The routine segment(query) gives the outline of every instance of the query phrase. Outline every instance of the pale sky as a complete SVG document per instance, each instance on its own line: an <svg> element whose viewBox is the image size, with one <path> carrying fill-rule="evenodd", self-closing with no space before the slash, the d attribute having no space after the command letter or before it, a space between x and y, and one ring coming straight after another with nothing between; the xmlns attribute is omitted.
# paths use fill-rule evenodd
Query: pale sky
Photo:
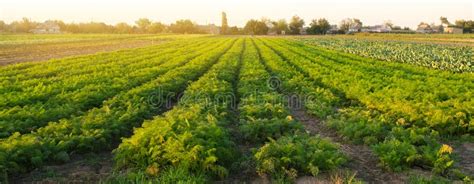
<svg viewBox="0 0 474 184"><path fill-rule="evenodd" d="M299 15L308 23L315 18L325 17L333 24L338 24L343 18L360 18L365 25L381 24L386 20L390 20L397 25L415 27L422 21L430 23L434 22L438 24L440 16L445 16L452 22L457 19L474 19L474 5L473 0L327 0L323 1L319 0L133 0L82 0L78 1L56 0L0 0L0 19L9 22L27 17L35 21L44 21L50 19L58 19L67 22L82 22L97 21L112 24L120 22L132 23L139 18L144 17L167 24L179 19L190 19L200 24L214 23L220 25L220 14L223 10L227 13L229 25L243 26L248 19L266 17L272 19L279 19L284 18L288 20L292 15Z"/></svg>

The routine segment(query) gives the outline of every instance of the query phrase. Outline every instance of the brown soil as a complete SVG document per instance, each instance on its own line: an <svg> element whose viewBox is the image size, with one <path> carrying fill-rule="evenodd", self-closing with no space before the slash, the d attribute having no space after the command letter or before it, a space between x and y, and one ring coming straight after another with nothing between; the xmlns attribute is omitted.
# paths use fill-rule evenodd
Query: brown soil
<svg viewBox="0 0 474 184"><path fill-rule="evenodd" d="M405 173L393 173L385 170L378 165L379 162L377 158L368 146L364 145L358 145L347 142L342 139L334 130L330 129L324 125L319 119L308 114L302 109L292 109L294 118L302 122L306 129L312 134L319 134L321 137L330 139L332 141L340 145L341 151L350 158L350 162L346 166L347 168L356 173L356 177L361 179L369 183L405 183L409 176Z"/></svg>
<svg viewBox="0 0 474 184"><path fill-rule="evenodd" d="M60 183L98 183L106 179L112 172L113 163L112 156L111 152L102 152L104 153L85 155L79 155L73 156L70 161L64 164L52 165L45 166L40 169L36 169L29 173L22 175L17 176L11 179L10 183L35 183L39 184Z"/></svg>
<svg viewBox="0 0 474 184"><path fill-rule="evenodd" d="M454 152L459 158L460 159L456 162L457 164L456 166L460 168L462 172L471 176L474 176L474 143L463 143L459 146L455 146L454 151Z"/></svg>
<svg viewBox="0 0 474 184"><path fill-rule="evenodd" d="M151 45L158 44L163 41L137 40L132 40L130 41L112 41L100 43L66 43L44 44L33 45L15 46L15 48L7 47L8 48L3 48L4 50L0 52L0 66L5 65L19 63L23 62L38 61L45 61L50 59L89 54L92 54L100 52L107 52L119 50L124 49L137 48Z"/></svg>

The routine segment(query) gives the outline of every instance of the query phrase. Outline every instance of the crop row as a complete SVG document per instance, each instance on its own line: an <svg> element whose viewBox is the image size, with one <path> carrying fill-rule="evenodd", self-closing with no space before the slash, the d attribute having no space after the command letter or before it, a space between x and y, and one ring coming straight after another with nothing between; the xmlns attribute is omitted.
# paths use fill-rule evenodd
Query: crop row
<svg viewBox="0 0 474 184"><path fill-rule="evenodd" d="M240 102L238 107L239 117L239 129L245 140L258 145L265 143L254 152L253 158L257 172L262 175L267 174L277 181L280 180L294 179L298 176L305 175L318 175L320 171L325 171L337 168L346 161L346 157L342 155L337 146L333 144L328 140L322 139L317 136L311 136L305 132L301 123L293 119L289 111L288 97L278 92L280 86L278 86L279 78L272 76L268 72L263 64L258 51L253 43L248 45L243 56L243 62L238 87L238 93L240 97ZM282 74L288 76L292 74L291 69Z"/></svg>
<svg viewBox="0 0 474 184"><path fill-rule="evenodd" d="M70 55L78 55L88 53L99 53L102 51L124 49L137 46L154 45L181 39L181 36L171 35L156 35L154 36L139 36L124 38L120 38L104 37L100 39L90 40L79 40L75 41L70 35L71 40L65 41L63 40L56 43L7 44L0 44L3 49L0 52L0 56L3 56L0 62L4 62L8 63L26 61L34 61L43 60L51 58L61 58ZM30 70L30 68L36 68L39 66L50 62L24 62L17 64L3 67L9 71L6 74L0 73L0 78L6 75L10 75L16 73L20 73L24 70ZM55 62L62 61L62 59L54 59L51 61ZM59 64L59 68L63 68L63 64ZM34 39L34 36L29 35L30 39ZM76 63L74 62L68 64L74 65ZM66 58L77 58L76 56ZM42 41L47 42L47 40L43 40Z"/></svg>
<svg viewBox="0 0 474 184"><path fill-rule="evenodd" d="M135 70L155 66L161 62L174 52L179 51L172 48L175 46L185 46L180 44L165 44L171 48L166 49L158 48L147 48L147 52L141 52L137 51L135 54L129 53L117 53L109 54L108 59L102 60L95 55L83 58L87 58L91 61L98 59L100 61L90 63L86 66L80 66L68 68L62 73L55 73L47 76L39 77L35 77L28 80L22 80L15 78L11 80L3 80L3 84L1 91L3 95L0 99L0 107L8 107L21 106L40 101L43 102L49 99L51 96L80 89L89 84L93 83L103 75L115 75L118 73L122 75L130 72L124 72L130 68ZM43 69L38 69L34 71L46 71ZM105 63L100 62L105 60Z"/></svg>
<svg viewBox="0 0 474 184"><path fill-rule="evenodd" d="M186 88L188 82L196 79L203 74L231 47L235 40L222 38L228 41L217 47L213 45L207 48L205 53L193 59L184 65L167 72L155 79L142 85L130 90L119 94L113 98L104 102L101 108L95 108L88 111L83 115L61 120L58 122L50 123L46 126L38 129L32 133L23 135L16 133L6 139L1 140L0 145L0 166L2 170L8 173L14 173L23 172L29 169L40 166L47 161L67 161L71 152L77 153L102 150L112 148L114 142L131 131L132 127L140 125L144 120L163 111L166 104L160 103L169 98L170 94L177 94Z"/></svg>
<svg viewBox="0 0 474 184"><path fill-rule="evenodd" d="M225 177L232 165L241 164L235 148L236 144L229 131L233 124L237 124L238 130L245 140L259 146L252 158L257 171L261 174L269 174L275 179L291 179L302 174L308 174L317 175L321 171L333 169L345 162L345 158L338 150L337 146L326 140L308 135L303 129L302 125L291 117L284 101L284 96L278 93L275 88L268 87L267 82L271 77L262 64L255 46L250 39L238 41L236 45L206 74L187 88L177 106L163 115L144 123L142 128L135 129L133 136L123 140L122 144L114 151L117 168L133 168L154 177L162 178L172 171L178 170L191 176L191 182L196 182L191 175L203 174L207 177ZM238 111L237 119L232 115ZM235 107L237 100L239 104ZM199 182L201 177L197 177Z"/></svg>
<svg viewBox="0 0 474 184"><path fill-rule="evenodd" d="M323 50L309 46L300 45L293 47L288 47L278 53L289 57L298 56L300 61L294 64L305 69L311 76L328 86L344 93L347 98L359 101L369 108L380 111L397 121L404 121L405 126L412 126L427 127L437 131L444 135L456 135L465 134L474 131L474 121L471 116L474 111L474 79L472 74L468 73L463 74L439 75L435 74L445 72L429 70L419 70L420 73L413 73L409 70L400 70L396 64L380 66L378 61L357 59L340 55L336 52ZM287 46L288 43L280 43L278 47ZM296 53L291 56L292 51Z"/></svg>
<svg viewBox="0 0 474 184"><path fill-rule="evenodd" d="M180 41L167 43L156 46L152 46L143 48L123 50L114 52L104 53L82 56L62 58L63 59L55 59L45 62L39 62L33 63L35 67L31 67L24 69L17 69L16 65L1 68L0 81L2 81L1 92L23 91L26 87L32 87L36 86L40 83L43 85L48 85L53 83L62 81L64 79L78 75L85 75L101 69L105 69L115 64L127 66L133 64L137 61L146 60L146 59L156 57L164 53L170 52L170 48L183 46L193 42L189 41ZM195 39L195 42L202 42L206 40Z"/></svg>
<svg viewBox="0 0 474 184"><path fill-rule="evenodd" d="M319 52L309 49L305 49L298 47L290 46L279 41L265 40L261 42L262 53L268 53L269 59L287 63L301 71L309 80L317 81L319 86L326 89L318 90L309 98L316 102L317 108L314 108L314 104L306 104L308 111L322 119L326 119L326 123L337 130L342 134L354 141L362 140L366 144L371 145L383 165L394 170L400 170L415 165L431 168L436 172L444 172L452 166L451 154L453 150L447 145L441 145L438 141L438 134L436 131L426 127L419 127L415 125L409 125L401 119L393 118L392 114L379 112L360 103L369 94L357 96L362 99L349 99L345 98L353 91L346 89L357 88L358 83L362 83L369 86L368 82L354 77L353 72L344 70L349 67L339 66L335 67L330 65L337 65L337 62L321 57L329 53ZM325 112L333 111L338 108L336 115L327 117ZM370 73L371 77L376 79L375 73ZM363 72L358 72L359 75L363 75ZM339 74L336 76L331 76L331 74ZM332 98L335 96L340 99Z"/></svg>
<svg viewBox="0 0 474 184"><path fill-rule="evenodd" d="M457 72L474 72L474 66L473 59L474 53L471 47L464 47L435 44L421 43L415 43L399 41L382 41L359 39L343 39L331 38L319 39L305 39L304 42L349 53L386 61L392 61L417 65L432 68Z"/></svg>
<svg viewBox="0 0 474 184"><path fill-rule="evenodd" d="M50 121L56 121L60 119L79 114L83 111L99 105L105 100L121 92L132 88L145 82L149 81L166 72L182 65L198 55L206 52L211 49L202 49L215 43L210 42L196 46L189 46L177 51L144 61L140 61L142 65L123 67L119 65L114 65L107 69L107 71L102 72L104 75L95 74L84 76L86 79L91 79L92 83L70 92L63 90L59 95L49 96L45 102L38 101L21 107L17 106L0 111L0 127L2 131L0 137L5 137L16 131L23 133L30 131L43 126ZM74 80L71 85L78 81ZM169 60L174 62L165 62Z"/></svg>
<svg viewBox="0 0 474 184"><path fill-rule="evenodd" d="M157 175L153 171L165 170L169 167L183 168L194 173L204 172L210 175L224 177L229 173L226 168L235 156L234 144L231 140L228 132L224 127L229 122L233 91L232 85L236 77L240 63L239 58L244 47L243 40L239 39L236 43L220 60L211 70L187 88L177 106L163 115L144 123L142 128L135 129L134 134L131 138L125 139L115 151L116 158L118 167L137 168L145 170L151 175Z"/></svg>

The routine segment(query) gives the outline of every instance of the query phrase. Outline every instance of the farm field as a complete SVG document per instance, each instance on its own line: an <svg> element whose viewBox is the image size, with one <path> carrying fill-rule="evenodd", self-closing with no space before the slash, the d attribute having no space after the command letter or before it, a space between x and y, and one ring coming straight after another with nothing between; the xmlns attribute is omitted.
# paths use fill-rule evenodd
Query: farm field
<svg viewBox="0 0 474 184"><path fill-rule="evenodd" d="M22 183L41 182L64 182L123 183L136 182L173 183L178 180L187 183L277 182L288 183L312 183L316 181L354 183L379 183L389 181L396 183L417 183L437 181L442 183L461 182L470 183L474 178L474 76L472 35L455 36L447 35L418 36L414 35L384 35L328 36L300 37L168 35L9 35L0 37L0 61L8 65L0 66L0 182ZM33 50L39 47L45 49L37 53ZM21 56L29 52L33 56ZM13 64L26 61L39 61Z"/></svg>
<svg viewBox="0 0 474 184"><path fill-rule="evenodd" d="M77 55L92 54L99 52L105 52L118 50L122 49L133 48L155 45L163 42L179 38L179 36L167 35L152 35L106 34L74 34L54 35L8 34L0 34L0 65L5 65L15 63L19 63L27 61L43 61L51 59Z"/></svg>

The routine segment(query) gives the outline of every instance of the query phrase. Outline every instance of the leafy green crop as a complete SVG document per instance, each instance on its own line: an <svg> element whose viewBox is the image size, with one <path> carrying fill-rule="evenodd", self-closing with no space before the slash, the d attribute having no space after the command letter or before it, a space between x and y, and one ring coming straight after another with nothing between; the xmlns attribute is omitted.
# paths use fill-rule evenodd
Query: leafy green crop
<svg viewBox="0 0 474 184"><path fill-rule="evenodd" d="M16 133L0 142L0 151L4 158L0 164L10 173L22 172L42 165L46 161L56 161L55 158L62 159L64 153L93 151L106 149L114 146L110 143L117 140L129 132L132 128L141 124L143 120L157 114L166 108L163 104L159 104L149 99L152 96L158 99L162 99L166 100L169 94L176 94L185 89L189 81L194 80L206 72L231 45L233 43L232 39L221 39L225 42L216 42L204 48L200 51L202 54L192 59L184 65L167 72L155 79L142 85L130 90L119 94L113 98L104 102L101 108L95 108L88 111L83 115L67 119L63 119L58 122L49 124L29 134L22 134ZM186 55L175 58L168 63L178 62L189 57Z"/></svg>
<svg viewBox="0 0 474 184"><path fill-rule="evenodd" d="M210 71L188 87L178 105L163 116L159 116L152 120L144 123L142 128L135 129L134 134L131 138L124 139L122 143L115 151L116 159L118 167L130 167L150 171L158 171L156 172L149 172L150 175L158 175L160 170L170 166L184 168L192 172L199 173L206 173L214 176L225 177L228 173L226 167L235 155L234 145L223 125L228 124L230 105L233 102L229 100L221 101L218 99L220 94L233 94L232 84L237 74L239 63L239 57L243 48L243 41L239 40L227 53L223 55L217 64L212 67Z"/></svg>
<svg viewBox="0 0 474 184"><path fill-rule="evenodd" d="M358 55L369 57L386 61L392 61L417 65L432 68L457 72L474 72L474 62L473 64L474 50L470 47L460 47L437 44L418 43L414 43L403 41L380 41L361 39L355 39L323 38L316 39L303 39L304 42L332 49L334 49Z"/></svg>
<svg viewBox="0 0 474 184"><path fill-rule="evenodd" d="M318 137L313 137L303 134L297 134L295 135L283 137L277 140L273 140L261 147L255 154L257 170L260 174L270 173L272 177L285 176L293 179L297 177L299 173L310 174L314 176L318 175L320 171L334 169L346 162L346 159L334 144L327 140L322 139Z"/></svg>

